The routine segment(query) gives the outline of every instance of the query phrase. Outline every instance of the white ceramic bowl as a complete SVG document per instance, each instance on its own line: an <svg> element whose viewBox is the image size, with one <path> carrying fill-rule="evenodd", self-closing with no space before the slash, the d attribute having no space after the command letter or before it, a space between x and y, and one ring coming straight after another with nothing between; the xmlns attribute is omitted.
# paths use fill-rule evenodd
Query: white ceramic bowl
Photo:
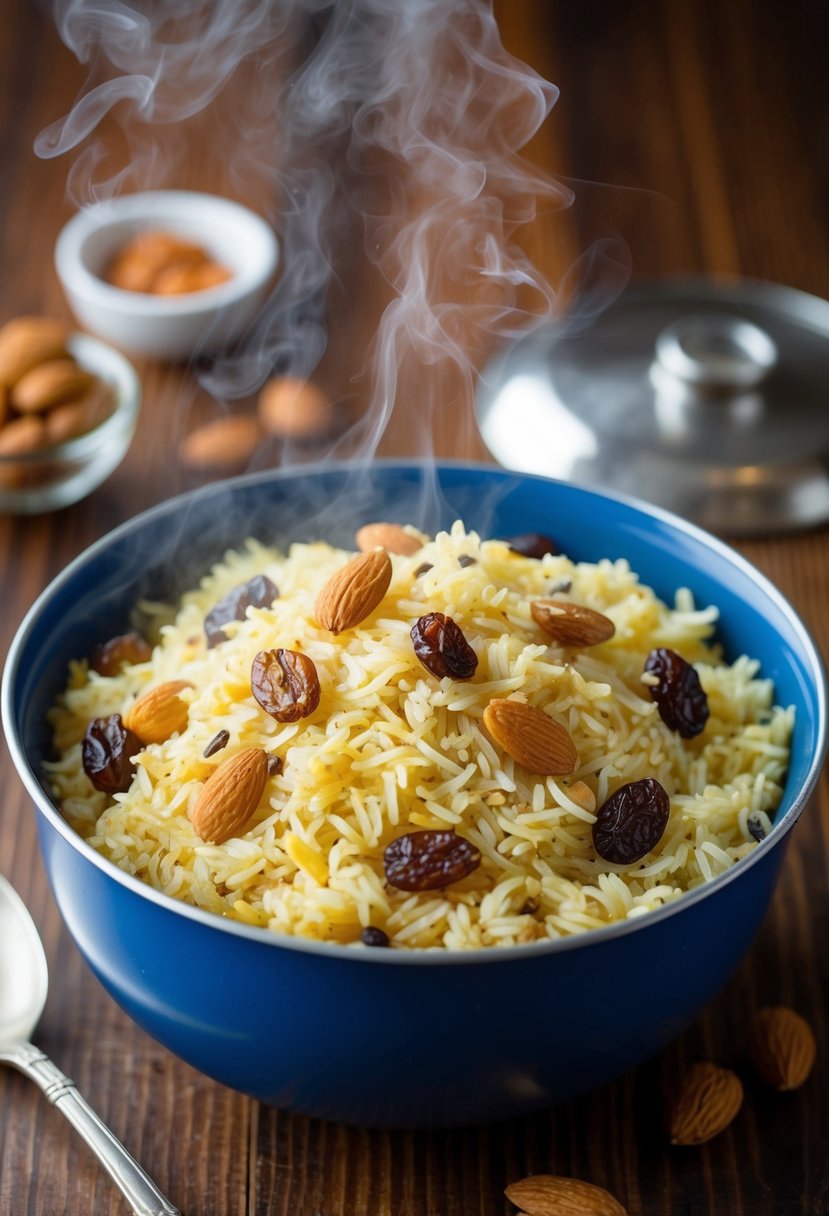
<svg viewBox="0 0 829 1216"><path fill-rule="evenodd" d="M69 303L80 324L130 353L165 359L187 359L198 352L219 349L235 340L254 316L277 265L278 245L274 231L261 217L238 203L213 195L181 191L151 191L124 196L89 206L75 215L60 232L55 249L55 265ZM109 285L101 276L113 255L140 231L164 230L200 244L212 258L232 271L231 279L214 287L184 295L163 296L130 291Z"/></svg>
<svg viewBox="0 0 829 1216"><path fill-rule="evenodd" d="M105 420L88 432L53 446L14 455L0 455L0 514L37 514L65 507L86 496L114 472L125 456L135 431L141 399L141 384L133 366L119 351L90 335L75 333L68 338L67 349L81 367L93 373L112 389L115 402L114 410Z"/></svg>

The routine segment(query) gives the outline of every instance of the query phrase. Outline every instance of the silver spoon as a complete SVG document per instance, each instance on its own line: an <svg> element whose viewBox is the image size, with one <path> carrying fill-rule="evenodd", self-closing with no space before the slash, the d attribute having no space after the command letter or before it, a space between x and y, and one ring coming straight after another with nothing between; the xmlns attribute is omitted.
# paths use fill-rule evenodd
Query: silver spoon
<svg viewBox="0 0 829 1216"><path fill-rule="evenodd" d="M180 1216L179 1210L171 1204L113 1134L93 1111L71 1081L30 1041L45 1004L48 986L47 961L36 928L23 902L6 879L0 876L0 1062L11 1064L37 1083L49 1099L67 1118L86 1141L138 1216Z"/></svg>

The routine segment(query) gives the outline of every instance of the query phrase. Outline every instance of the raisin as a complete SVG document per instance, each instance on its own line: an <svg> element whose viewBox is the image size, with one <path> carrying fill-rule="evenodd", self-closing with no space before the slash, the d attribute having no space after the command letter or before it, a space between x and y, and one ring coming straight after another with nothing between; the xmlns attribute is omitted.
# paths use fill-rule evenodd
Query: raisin
<svg viewBox="0 0 829 1216"><path fill-rule="evenodd" d="M387 846L384 853L384 866L386 878L390 885L406 891L419 891L435 889L460 880L480 866L481 856L479 850L470 842L451 830L420 830L398 837Z"/></svg>
<svg viewBox="0 0 829 1216"><path fill-rule="evenodd" d="M204 758L209 758L224 748L228 744L230 737L229 730L222 729L211 739L205 747L202 754Z"/></svg>
<svg viewBox="0 0 829 1216"><path fill-rule="evenodd" d="M95 788L106 793L112 794L126 791L130 786L133 775L131 761L133 756L144 748L138 736L124 726L120 714L115 714L108 717L95 719L90 722L82 742L82 765L85 773Z"/></svg>
<svg viewBox="0 0 829 1216"><path fill-rule="evenodd" d="M746 821L746 825L749 833L755 841L759 842L763 840L767 833L764 825L758 814L749 814Z"/></svg>
<svg viewBox="0 0 829 1216"><path fill-rule="evenodd" d="M593 844L597 854L605 860L614 864L627 865L639 860L652 850L663 836L668 822L670 807L668 794L659 782L650 777L621 786L599 809L592 831Z"/></svg>
<svg viewBox="0 0 829 1216"><path fill-rule="evenodd" d="M390 941L388 936L385 931L378 927L368 926L362 930L361 936L361 940L364 945L371 947L389 947Z"/></svg>
<svg viewBox="0 0 829 1216"><path fill-rule="evenodd" d="M650 687L651 697L657 704L660 716L665 724L684 738L692 738L703 730L709 716L708 700L695 669L678 654L667 648L657 648L650 652L645 663L645 672L657 676L659 683Z"/></svg>
<svg viewBox="0 0 829 1216"><path fill-rule="evenodd" d="M528 897L525 901L520 910L519 915L532 915L539 910L539 903L534 897Z"/></svg>
<svg viewBox="0 0 829 1216"><path fill-rule="evenodd" d="M439 678L447 676L457 679L465 679L473 676L478 664L478 658L457 623L450 617L435 611L420 617L411 630L411 637L416 655L426 669Z"/></svg>
<svg viewBox="0 0 829 1216"><path fill-rule="evenodd" d="M513 552L526 557L539 559L548 554L556 554L560 551L557 543L551 538L544 534L531 532L507 538L506 543Z"/></svg>
<svg viewBox="0 0 829 1216"><path fill-rule="evenodd" d="M100 676L116 676L124 665L146 662L151 658L152 650L145 638L137 632L132 631L121 635L118 635L95 647L90 658L90 665Z"/></svg>
<svg viewBox="0 0 829 1216"><path fill-rule="evenodd" d="M477 559L469 555L464 554L458 557L458 563L461 568L467 568L477 564Z"/></svg>
<svg viewBox="0 0 829 1216"><path fill-rule="evenodd" d="M243 620L249 607L269 607L279 595L278 589L266 575L258 575L246 582L237 586L215 604L206 616L204 624L208 648L212 648L227 639L223 626L234 620Z"/></svg>
<svg viewBox="0 0 829 1216"><path fill-rule="evenodd" d="M267 762L267 768L268 776L271 777L279 775L283 772L284 764L282 758L276 755L269 755Z"/></svg>
<svg viewBox="0 0 829 1216"><path fill-rule="evenodd" d="M311 714L316 710L320 699L320 684L315 665L311 659L300 652L280 648L259 652L254 658L251 671L251 690L258 704L271 716L281 722L294 722Z"/></svg>

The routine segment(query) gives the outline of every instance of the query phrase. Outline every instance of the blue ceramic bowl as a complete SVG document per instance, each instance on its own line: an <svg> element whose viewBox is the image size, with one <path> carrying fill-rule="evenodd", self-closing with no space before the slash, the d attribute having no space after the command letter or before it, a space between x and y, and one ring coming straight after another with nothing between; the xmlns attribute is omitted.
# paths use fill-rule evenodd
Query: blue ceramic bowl
<svg viewBox="0 0 829 1216"><path fill-rule="evenodd" d="M279 1107L329 1119L368 1125L422 1126L488 1121L542 1108L616 1078L674 1038L723 985L747 949L769 902L790 833L816 783L825 747L826 699L822 664L802 623L774 587L735 552L696 528L646 505L539 478L476 466L377 463L361 469L333 466L268 473L216 484L153 509L119 528L83 554L43 593L21 626L6 663L2 712L12 757L36 804L41 847L57 904L78 947L107 990L147 1032L204 1073ZM686 584L702 604L716 603L722 612L719 636L728 655L755 655L775 685L777 702L796 706L797 721L787 788L772 832L748 858L705 887L646 917L571 939L479 953L363 951L275 936L183 906L126 875L87 846L62 819L41 786L39 772L50 748L45 712L64 683L68 661L127 624L130 609L141 595L173 594L193 582L227 548L251 533L270 543L321 536L350 547L356 525L375 519L415 522L431 532L459 517L486 537L533 531L550 533L573 559L624 558L666 599Z"/></svg>

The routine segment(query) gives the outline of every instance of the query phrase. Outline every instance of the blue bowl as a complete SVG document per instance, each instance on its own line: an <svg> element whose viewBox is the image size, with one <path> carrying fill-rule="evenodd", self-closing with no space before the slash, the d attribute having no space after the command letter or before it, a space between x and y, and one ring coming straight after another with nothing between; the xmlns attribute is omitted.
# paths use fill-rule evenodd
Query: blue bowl
<svg viewBox="0 0 829 1216"><path fill-rule="evenodd" d="M21 625L8 657L2 692L3 719L12 757L37 807L40 845L57 903L77 946L106 989L148 1033L205 1074L276 1106L332 1120L374 1126L452 1125L499 1119L546 1107L619 1076L672 1040L723 985L745 953L767 907L792 829L817 781L825 747L826 695L822 663L804 626L777 590L738 554L695 527L642 503L536 477L465 464L379 463L364 467L324 466L250 476L211 486L161 505L115 530L72 563L44 592ZM350 548L356 526L376 518L416 523L431 532L459 518L486 537L545 531L575 560L626 557L645 582L670 601L677 586L689 586L699 602L720 607L719 638L731 658L745 652L759 658L780 703L796 707L796 728L785 796L772 831L748 857L716 880L641 919L567 939L479 953L364 951L276 936L184 906L123 873L83 842L63 820L40 784L41 763L51 752L45 712L65 682L67 662L127 625L130 609L141 595L173 595L195 582L212 561L249 534L274 543L322 537Z"/></svg>

